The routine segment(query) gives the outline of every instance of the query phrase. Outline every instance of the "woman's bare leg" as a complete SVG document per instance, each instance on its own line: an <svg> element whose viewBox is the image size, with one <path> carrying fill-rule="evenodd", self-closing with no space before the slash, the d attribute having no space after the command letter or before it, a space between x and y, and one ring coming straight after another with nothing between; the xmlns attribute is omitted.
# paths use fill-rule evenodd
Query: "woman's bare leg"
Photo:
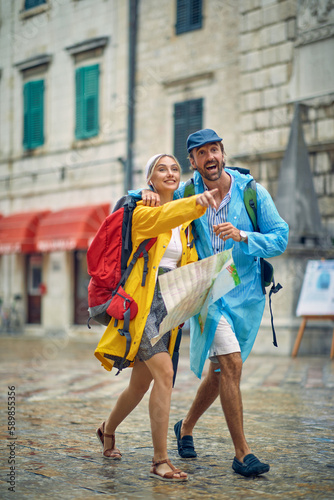
<svg viewBox="0 0 334 500"><path fill-rule="evenodd" d="M139 403L149 388L150 384L152 380L152 376L150 371L144 362L137 360L136 359L132 372L128 387L120 394L114 407L105 423L105 432L108 434L114 434L116 429L120 424L132 411Z"/></svg>
<svg viewBox="0 0 334 500"><path fill-rule="evenodd" d="M173 381L173 368L170 356L167 352L162 352L156 354L145 363L150 371L153 378L153 385L150 396L149 405L149 412L150 416L152 437L154 452L153 461L157 462L168 458L167 445L167 438L169 419L171 397ZM171 470L168 464L163 464L158 467L159 474L163 475ZM188 476L182 472L179 474L175 474L175 478Z"/></svg>

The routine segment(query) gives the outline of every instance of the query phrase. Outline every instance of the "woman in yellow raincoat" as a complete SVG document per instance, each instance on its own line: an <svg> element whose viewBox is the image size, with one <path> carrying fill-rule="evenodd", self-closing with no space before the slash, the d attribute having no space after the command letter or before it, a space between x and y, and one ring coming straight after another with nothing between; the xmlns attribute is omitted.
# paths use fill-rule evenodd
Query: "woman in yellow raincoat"
<svg viewBox="0 0 334 500"><path fill-rule="evenodd" d="M133 213L132 228L133 254L144 239L157 237L157 241L149 251L149 267L145 287L141 286L143 271L143 258L137 261L125 286L125 290L138 303L138 314L130 321L131 345L127 357L127 365L133 366L129 385L119 397L109 417L97 430L97 436L102 446L103 457L110 459L121 459L121 453L115 446L115 432L117 427L138 404L144 396L153 380L149 403L149 408L154 454L150 475L159 479L173 481L187 481L187 474L174 467L168 459L167 448L167 436L173 378L173 368L171 358L174 348L178 328L166 333L153 347L150 341L158 332L160 323L167 313L157 285L158 272L167 272L175 268L197 260L197 254L192 239L190 223L205 213L207 205L216 206L213 196L216 190L210 191L181 200L173 201L173 195L179 184L181 167L173 155L159 154L151 158L146 165L146 180L160 196L160 207L148 207L139 202ZM122 320L115 327L113 317L95 351L95 355L106 369L111 370L113 366L117 367L125 352L126 340L118 331L122 326Z"/></svg>

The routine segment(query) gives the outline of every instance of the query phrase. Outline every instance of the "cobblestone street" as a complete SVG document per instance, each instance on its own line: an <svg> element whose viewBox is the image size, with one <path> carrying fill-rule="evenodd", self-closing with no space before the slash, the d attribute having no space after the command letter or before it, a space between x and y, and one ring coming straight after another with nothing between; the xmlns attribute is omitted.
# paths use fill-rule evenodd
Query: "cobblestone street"
<svg viewBox="0 0 334 500"><path fill-rule="evenodd" d="M269 473L255 479L247 479L234 473L231 467L234 453L218 399L205 414L195 429L194 440L198 458L194 460L183 460L178 456L173 425L184 416L195 394L200 381L189 371L188 348L188 337L184 336L175 388L173 392L168 441L170 458L175 466L180 467L190 475L187 483L172 484L149 478L149 471L152 453L147 394L136 410L121 425L116 435L116 443L123 455L121 461L106 461L102 457L95 433L96 427L105 419L117 396L127 384L130 370L126 370L116 377L103 369L93 355L98 337L69 338L53 337L46 338L19 336L15 337L0 337L1 355L1 427L2 431L1 478L1 498L54 499L91 499L103 495L107 498L128 499L252 499L334 499L334 363L327 356L311 357L250 356L244 366L242 384L246 435L253 452L261 459L270 463L271 469ZM7 428L13 417L7 409L9 401L15 401L15 433L11 436ZM15 392L15 399L9 399L8 392Z"/></svg>

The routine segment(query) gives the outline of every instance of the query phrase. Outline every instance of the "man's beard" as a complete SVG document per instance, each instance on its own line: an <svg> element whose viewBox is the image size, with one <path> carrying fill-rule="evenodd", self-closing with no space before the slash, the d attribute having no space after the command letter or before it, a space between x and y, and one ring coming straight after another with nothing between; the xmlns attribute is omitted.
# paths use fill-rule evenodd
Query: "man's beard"
<svg viewBox="0 0 334 500"><path fill-rule="evenodd" d="M218 176L214 179L212 179L210 175L209 171L206 170L206 164L207 165L213 162L208 162L204 165L202 173L201 172L198 168L198 166L196 162L195 161L195 166L198 171L203 178L209 181L214 181L218 180L221 176L224 169L225 163L224 159L223 158L219 166L218 164L218 169L216 175Z"/></svg>

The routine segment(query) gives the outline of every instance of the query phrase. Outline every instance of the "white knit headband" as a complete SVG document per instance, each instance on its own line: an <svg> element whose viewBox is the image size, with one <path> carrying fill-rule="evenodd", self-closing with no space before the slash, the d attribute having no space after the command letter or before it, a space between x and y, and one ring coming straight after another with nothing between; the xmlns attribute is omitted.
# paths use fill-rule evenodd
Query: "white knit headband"
<svg viewBox="0 0 334 500"><path fill-rule="evenodd" d="M148 180L151 175L153 166L158 158L163 156L165 155L160 153L153 156L149 159L145 167L145 172L146 180Z"/></svg>

